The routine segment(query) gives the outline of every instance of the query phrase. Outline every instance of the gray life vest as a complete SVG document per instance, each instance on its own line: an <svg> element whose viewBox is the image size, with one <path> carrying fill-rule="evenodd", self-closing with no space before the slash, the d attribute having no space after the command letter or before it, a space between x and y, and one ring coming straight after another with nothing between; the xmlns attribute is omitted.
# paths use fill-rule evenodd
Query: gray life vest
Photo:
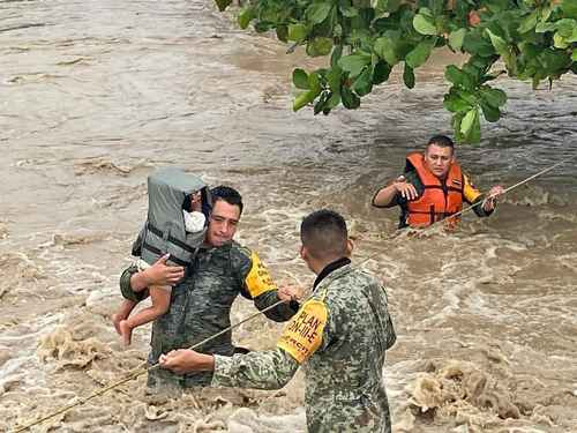
<svg viewBox="0 0 577 433"><path fill-rule="evenodd" d="M185 173L182 169L169 167L157 170L148 177L148 195L149 203L147 220L132 247L132 254L139 257L150 265L154 264L164 254L170 254L167 263L186 267L191 263L198 249L203 243L206 232L206 227L198 232L192 233L186 232L183 210L189 211L191 194L201 192L203 212L207 218L210 211L211 201L209 189L199 177Z"/></svg>

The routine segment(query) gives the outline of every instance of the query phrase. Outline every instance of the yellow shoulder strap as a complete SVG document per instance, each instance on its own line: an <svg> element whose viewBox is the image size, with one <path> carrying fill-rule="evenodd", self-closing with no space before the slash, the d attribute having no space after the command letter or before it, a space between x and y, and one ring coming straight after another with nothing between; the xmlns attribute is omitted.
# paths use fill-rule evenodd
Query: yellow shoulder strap
<svg viewBox="0 0 577 433"><path fill-rule="evenodd" d="M481 195L481 193L477 188L472 185L469 179L466 175L463 175L464 181L463 197L464 197L467 202L472 203Z"/></svg>
<svg viewBox="0 0 577 433"><path fill-rule="evenodd" d="M246 288L253 299L266 292L277 289L277 287L273 281L267 268L260 260L256 252L252 252L251 257L251 268L245 280Z"/></svg>
<svg viewBox="0 0 577 433"><path fill-rule="evenodd" d="M323 332L328 320L328 311L325 304L322 300L312 299L305 302L297 313L286 326L282 334L277 343L277 346L289 354L300 364L306 361L321 345L323 336Z"/></svg>

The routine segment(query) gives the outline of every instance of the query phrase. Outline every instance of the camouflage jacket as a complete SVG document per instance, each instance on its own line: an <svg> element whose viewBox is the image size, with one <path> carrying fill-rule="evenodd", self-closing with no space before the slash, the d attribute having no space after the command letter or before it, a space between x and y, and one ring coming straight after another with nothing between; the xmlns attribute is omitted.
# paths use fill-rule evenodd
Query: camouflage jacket
<svg viewBox="0 0 577 433"><path fill-rule="evenodd" d="M172 291L169 311L155 321L152 326L151 349L148 359L149 364L156 364L160 355L174 349L187 348L231 326L230 315L231 305L239 294L254 301L256 308L262 310L279 301L276 288L267 269L255 253L234 242L217 248L200 249L185 277ZM208 386L212 374L204 373L177 375L168 370L156 368L149 372L148 386L165 386L170 385L186 388L196 386ZM231 356L234 351L229 331L197 348L201 352ZM277 321L288 321L300 307L297 302L282 304L264 313L268 318ZM138 301L145 296L144 292L134 293L130 286L130 277L138 271L134 265L124 271L120 279L121 292L126 299Z"/></svg>
<svg viewBox="0 0 577 433"><path fill-rule="evenodd" d="M278 389L286 384L302 363L306 377L306 388L305 397L308 432L341 432L345 431L390 433L390 415L383 377L385 353L396 341L396 336L388 310L388 304L385 289L375 278L364 271L344 264L323 279L285 328L275 350L263 352L253 352L243 356L226 357L216 356L212 385L267 389Z"/></svg>

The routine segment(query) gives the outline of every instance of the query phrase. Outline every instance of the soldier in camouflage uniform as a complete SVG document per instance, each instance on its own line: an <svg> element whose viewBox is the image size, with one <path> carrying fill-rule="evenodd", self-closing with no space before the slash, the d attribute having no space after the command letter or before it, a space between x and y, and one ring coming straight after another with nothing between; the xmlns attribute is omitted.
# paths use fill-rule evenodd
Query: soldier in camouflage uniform
<svg viewBox="0 0 577 433"><path fill-rule="evenodd" d="M388 311L387 298L384 288L377 279L361 269L352 268L348 257L352 250L344 219L334 211L322 210L313 213L304 219L301 228L301 255L309 267L317 276L312 293L286 327L277 344L276 350L250 353L246 355L229 357L204 355L190 350L176 350L160 357L160 365L175 372L214 371L212 386L218 386L275 389L282 388L291 378L302 364L306 374L306 392L305 396L308 432L341 432L345 431L390 433L391 429L389 409L383 378L385 352L395 343L396 335Z"/></svg>
<svg viewBox="0 0 577 433"><path fill-rule="evenodd" d="M145 288L153 284L177 284L172 291L170 307L167 313L160 317L152 324L151 349L148 360L149 364L156 364L160 355L175 349L187 348L229 327L231 305L239 294L254 301L255 306L261 310L266 308L282 299L288 301L264 313L274 321L287 321L298 311L299 303L290 300L294 295L290 288L277 289L264 265L256 253L232 241L242 210L241 195L230 187L218 187L211 190L214 203L206 236L206 245L201 248L195 258L191 269L186 270L187 277L183 278L185 271L182 267L165 266L163 258L146 270L139 272L134 265L123 271L120 282L121 291L125 298L138 301L145 297ZM182 388L210 385L212 373L176 374L168 370L154 369L149 372L148 386L176 386ZM231 331L208 342L198 349L202 352L230 356L237 352L231 341Z"/></svg>

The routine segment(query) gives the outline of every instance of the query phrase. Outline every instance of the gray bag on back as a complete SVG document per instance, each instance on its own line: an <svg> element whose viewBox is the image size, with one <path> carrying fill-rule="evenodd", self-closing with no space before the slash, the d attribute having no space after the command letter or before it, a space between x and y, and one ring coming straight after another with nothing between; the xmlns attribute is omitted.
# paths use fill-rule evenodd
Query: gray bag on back
<svg viewBox="0 0 577 433"><path fill-rule="evenodd" d="M132 254L139 257L150 265L154 264L164 254L170 254L167 263L186 267L191 263L206 234L206 226L202 231L191 233L186 232L183 212L183 207L189 203L190 195L201 191L203 211L207 217L211 204L209 188L199 177L185 173L182 169L169 167L157 170L148 177L148 192L149 204L147 222L132 247Z"/></svg>

